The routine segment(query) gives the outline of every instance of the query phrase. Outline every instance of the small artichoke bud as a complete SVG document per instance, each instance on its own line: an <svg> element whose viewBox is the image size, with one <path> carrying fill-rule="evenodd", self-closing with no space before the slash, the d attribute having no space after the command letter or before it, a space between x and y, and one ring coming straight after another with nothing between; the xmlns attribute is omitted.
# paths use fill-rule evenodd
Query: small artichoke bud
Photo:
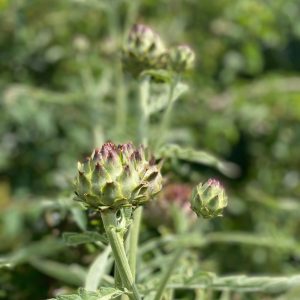
<svg viewBox="0 0 300 300"><path fill-rule="evenodd" d="M228 205L228 199L223 186L220 183L220 182L214 179L209 179L206 183L202 184L202 183L199 184L194 188L191 200L191 208L198 216L202 216L204 218L212 218L222 216L223 209Z"/></svg>
<svg viewBox="0 0 300 300"><path fill-rule="evenodd" d="M132 207L136 207L148 201L161 190L162 184L162 177L158 166L149 162L145 157L144 149L142 147L136 148L130 143L118 145L108 142L103 145L100 149L95 149L90 157L86 158L84 162L78 164L78 173L75 179L75 199L84 203L89 207L101 210L110 209L117 209L123 206Z"/></svg>
<svg viewBox="0 0 300 300"><path fill-rule="evenodd" d="M154 32L151 28L141 24L135 24L132 28L129 34L127 42L123 50L123 61L126 68L128 70L135 75L141 72L146 69L159 68L161 63L161 59L166 50L162 40L158 34Z"/></svg>
<svg viewBox="0 0 300 300"><path fill-rule="evenodd" d="M169 50L168 57L168 64L170 68L174 71L179 73L183 73L193 68L194 67L195 59L195 54L193 50L187 45L180 45L176 47Z"/></svg>

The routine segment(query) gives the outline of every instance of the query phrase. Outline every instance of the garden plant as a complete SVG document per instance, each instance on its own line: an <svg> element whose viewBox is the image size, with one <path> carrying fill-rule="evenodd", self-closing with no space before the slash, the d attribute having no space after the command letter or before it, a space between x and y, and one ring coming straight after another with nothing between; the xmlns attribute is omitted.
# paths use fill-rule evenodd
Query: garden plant
<svg viewBox="0 0 300 300"><path fill-rule="evenodd" d="M299 194L300 190L299 155L300 94L299 63L300 12L296 0L173 1L89 0L52 1L51 5L38 0L3 0L0 6L0 104L0 299L21 300L32 299L71 300L169 300L173 299L202 300L299 300L300 296Z"/></svg>
<svg viewBox="0 0 300 300"><path fill-rule="evenodd" d="M131 142L117 145L112 142L105 143L82 162L78 162L78 173L75 180L75 200L81 202L85 208L95 210L103 228L101 239L106 248L97 264L98 270L94 267L89 279L86 283L86 289L80 289L78 295L59 296L58 299L102 299L127 298L135 300L144 299L174 299L174 290L189 288L194 289L198 299L206 299L206 290L214 289L223 291L222 298L229 298L230 290L239 289L247 291L256 290L284 290L299 284L300 276L298 275L288 278L230 276L219 278L212 274L198 270L193 270L188 278L181 273L176 274L176 270L187 247L186 245L174 245L175 249L159 261L165 265L159 273L155 272L150 276L145 277L142 283L138 283L137 259L138 253L138 241L143 205L151 201L155 207L156 196L163 189L163 178L161 171L164 159L173 152L185 155L193 155L193 149L186 150L180 147L169 148L164 143L164 135L168 129L169 121L172 116L172 107L180 93L186 89L181 82L183 75L193 67L195 55L189 46L181 45L171 49L166 48L159 35L146 25L138 24L133 26L123 50L124 72L128 71L138 83L140 98L140 147L135 147ZM217 179L210 179L206 182L198 184L193 190L190 200L190 208L198 217L206 219L221 217L228 201L225 189ZM110 256L110 249L113 260L113 286L98 288L99 274L105 273L105 266ZM162 111L159 129L160 137L156 140L152 140L150 134L150 116L158 110ZM180 234L197 234L191 223L187 226L180 228ZM155 85L160 94L151 97L151 85ZM178 288L172 278L177 276ZM155 160L155 154L159 154L160 160ZM161 154L162 149L168 155Z"/></svg>

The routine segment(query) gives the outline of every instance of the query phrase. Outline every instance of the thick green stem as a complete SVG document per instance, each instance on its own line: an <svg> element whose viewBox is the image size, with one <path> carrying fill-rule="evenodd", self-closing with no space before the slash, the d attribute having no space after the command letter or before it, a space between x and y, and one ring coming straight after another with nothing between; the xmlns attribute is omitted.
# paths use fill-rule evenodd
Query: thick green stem
<svg viewBox="0 0 300 300"><path fill-rule="evenodd" d="M138 242L139 236L140 226L142 215L143 207L138 207L135 211L133 215L133 222L130 228L129 243L129 253L128 251L129 258L129 262L130 268L134 279L135 281L136 275L136 262L137 254Z"/></svg>
<svg viewBox="0 0 300 300"><path fill-rule="evenodd" d="M123 287L123 285L121 277L117 267L115 263L114 270L114 275L115 287L119 289L122 289ZM128 299L127 295L122 295L115 298L117 300L121 300L123 296L125 296L127 300Z"/></svg>
<svg viewBox="0 0 300 300"><path fill-rule="evenodd" d="M114 271L115 287L121 289L123 286L121 277L117 267L115 263Z"/></svg>
<svg viewBox="0 0 300 300"><path fill-rule="evenodd" d="M118 232L117 225L117 221L115 212L107 210L101 213L101 215L107 237L113 253L118 272L119 272L122 282L125 288L127 288L130 293L129 295L130 299L135 300L141 300L135 284L126 255L123 239L120 232Z"/></svg>
<svg viewBox="0 0 300 300"><path fill-rule="evenodd" d="M160 282L160 284L155 295L154 300L160 300L162 297L167 286L169 280L176 266L178 265L178 261L182 255L184 251L184 249L183 248L179 248L175 253L173 257L165 271Z"/></svg>

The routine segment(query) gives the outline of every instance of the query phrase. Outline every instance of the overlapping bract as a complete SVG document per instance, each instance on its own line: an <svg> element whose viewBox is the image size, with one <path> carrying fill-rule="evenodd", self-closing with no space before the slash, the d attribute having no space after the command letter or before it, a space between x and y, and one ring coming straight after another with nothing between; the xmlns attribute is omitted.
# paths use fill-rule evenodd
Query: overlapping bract
<svg viewBox="0 0 300 300"><path fill-rule="evenodd" d="M135 24L129 33L128 39L124 47L123 52L123 62L125 65L127 70L131 72L132 74L137 75L142 71L146 69L156 69L160 67L162 62L163 57L166 49L162 40L159 35L155 32L149 27L142 24Z"/></svg>
<svg viewBox="0 0 300 300"><path fill-rule="evenodd" d="M190 70L194 67L195 59L195 52L187 45L181 45L171 48L166 48L163 41L159 35L149 27L142 24L135 24L129 32L128 38L123 48L123 55L122 55L124 67L128 72L137 77L142 72L148 70L168 70L173 72L182 74Z"/></svg>
<svg viewBox="0 0 300 300"><path fill-rule="evenodd" d="M228 205L228 199L224 187L220 183L220 182L214 179L209 179L206 183L202 184L202 183L199 184L194 188L193 193L191 200L191 207L196 214L205 218L212 218L222 216L223 209Z"/></svg>
<svg viewBox="0 0 300 300"><path fill-rule="evenodd" d="M80 201L91 207L102 210L109 209L117 209L123 206L129 206L136 207L148 201L161 190L162 184L162 178L158 166L149 162L145 157L145 153L143 147L136 148L130 143L119 145L118 146L109 142L104 144L100 149L95 149L90 157L87 157L85 161L78 164L78 173L75 180L75 199Z"/></svg>
<svg viewBox="0 0 300 300"><path fill-rule="evenodd" d="M168 51L168 56L167 54L168 59L167 61L168 67L176 72L181 73L190 70L194 67L195 61L195 54L193 50L187 45L179 45L179 46L172 48Z"/></svg>

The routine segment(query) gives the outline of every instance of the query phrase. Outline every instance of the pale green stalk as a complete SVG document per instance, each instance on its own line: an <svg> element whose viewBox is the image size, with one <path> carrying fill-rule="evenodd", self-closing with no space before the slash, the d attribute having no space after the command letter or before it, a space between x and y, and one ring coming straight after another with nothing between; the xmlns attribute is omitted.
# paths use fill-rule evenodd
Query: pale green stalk
<svg viewBox="0 0 300 300"><path fill-rule="evenodd" d="M118 232L117 223L117 219L114 211L107 210L103 212L102 211L101 215L107 237L113 253L118 272L121 278L122 282L124 286L130 293L129 298L133 300L139 300L141 299L135 284L126 255L124 245L123 238L120 232Z"/></svg>
<svg viewBox="0 0 300 300"><path fill-rule="evenodd" d="M139 84L139 88L140 106L140 120L139 133L140 141L144 146L148 146L149 126L149 120L148 103L149 93L150 83L150 79L148 76L144 77L143 77Z"/></svg>
<svg viewBox="0 0 300 300"><path fill-rule="evenodd" d="M196 289L195 292L195 300L205 300L206 298L206 294L205 289Z"/></svg>
<svg viewBox="0 0 300 300"><path fill-rule="evenodd" d="M170 84L170 90L168 96L167 107L163 114L159 129L158 131L159 135L155 146L155 150L158 150L158 148L161 144L162 143L169 125L172 111L173 109L174 103L173 99L175 90L177 85L180 80L180 78L178 74L172 81Z"/></svg>
<svg viewBox="0 0 300 300"><path fill-rule="evenodd" d="M164 272L158 288L154 298L154 300L161 300L166 288L172 274L177 265L180 258L183 254L184 253L184 249L183 248L179 248L174 254L174 255L172 259Z"/></svg>
<svg viewBox="0 0 300 300"><path fill-rule="evenodd" d="M135 211L133 215L133 222L130 228L129 243L129 254L128 252L129 258L129 263L130 267L134 280L136 279L136 261L137 255L138 243L140 227L141 219L142 217L143 207L138 207Z"/></svg>

